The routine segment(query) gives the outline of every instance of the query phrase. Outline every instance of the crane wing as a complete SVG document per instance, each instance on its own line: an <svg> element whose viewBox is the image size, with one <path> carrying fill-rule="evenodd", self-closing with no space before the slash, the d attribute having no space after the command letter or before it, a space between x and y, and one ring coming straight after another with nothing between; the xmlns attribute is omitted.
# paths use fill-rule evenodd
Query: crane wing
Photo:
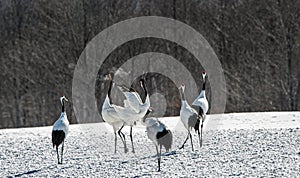
<svg viewBox="0 0 300 178"><path fill-rule="evenodd" d="M121 113L125 113L126 111L127 110L123 107L115 105L112 105L114 109L116 112L117 113L119 114L117 115L121 115Z"/></svg>
<svg viewBox="0 0 300 178"><path fill-rule="evenodd" d="M205 115L208 110L208 106L209 108L207 100L205 99L207 98L197 98L192 104L192 105L201 107L203 111L203 112Z"/></svg>
<svg viewBox="0 0 300 178"><path fill-rule="evenodd" d="M119 120L119 116L118 113L117 113L115 108L113 107L110 108L106 110L106 111L108 115L109 115L112 121L118 121Z"/></svg>
<svg viewBox="0 0 300 178"><path fill-rule="evenodd" d="M126 98L126 100L124 100L124 105L125 107L129 107L137 113L141 112L140 111L140 106L142 103L142 101L139 94L132 88L129 89L124 86L121 86L119 87L121 91L122 91Z"/></svg>
<svg viewBox="0 0 300 178"><path fill-rule="evenodd" d="M197 98L193 101L192 105L199 106L198 103L199 103L198 100L202 98L205 98L205 91L202 90Z"/></svg>

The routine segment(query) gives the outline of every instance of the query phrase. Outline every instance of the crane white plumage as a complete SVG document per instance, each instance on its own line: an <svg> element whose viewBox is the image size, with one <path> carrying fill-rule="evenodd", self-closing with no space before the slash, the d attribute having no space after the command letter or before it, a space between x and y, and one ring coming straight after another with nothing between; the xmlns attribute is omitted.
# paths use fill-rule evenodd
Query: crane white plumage
<svg viewBox="0 0 300 178"><path fill-rule="evenodd" d="M192 105L197 106L199 107L199 111L198 114L200 118L200 122L202 123L197 123L199 127L199 124L201 124L200 127L200 147L202 147L202 142L203 128L203 124L206 118L206 114L209 108L209 105L206 96L205 92L206 78L207 78L206 75L205 69L202 74L203 82L202 89L198 97L193 101Z"/></svg>
<svg viewBox="0 0 300 178"><path fill-rule="evenodd" d="M112 79L111 74L109 74L105 76L105 80L109 81L109 87L108 92L104 101L102 108L102 112L101 112L103 120L107 123L113 127L113 129L115 137L115 154L117 150L116 148L117 146L117 131L123 143L125 154L126 152L127 154L128 150L126 145L125 136L121 131L122 128L124 127L125 123L120 117L115 108L117 107L117 106L111 103L111 91L113 87L114 83Z"/></svg>
<svg viewBox="0 0 300 178"><path fill-rule="evenodd" d="M187 137L180 149L184 148L184 146L187 140L190 138L193 152L194 150L193 145L192 136L190 132L192 129L193 127L195 131L198 132L199 140L200 142L199 124L196 123L199 123L199 118L196 110L191 107L186 100L184 95L185 85L183 84L179 87L179 91L181 96L181 105L180 114L180 118L185 128L187 129L188 133Z"/></svg>
<svg viewBox="0 0 300 178"><path fill-rule="evenodd" d="M62 111L60 116L56 122L54 123L52 133L52 141L53 147L56 147L57 158L58 160L58 164L62 164L63 160L64 141L65 141L67 135L69 130L69 123L66 112L65 111L65 101L68 101L66 97L64 96L63 95L60 99L62 107ZM58 147L62 144L61 149L61 159L59 159Z"/></svg>
<svg viewBox="0 0 300 178"><path fill-rule="evenodd" d="M145 115L142 120L142 122L146 127L147 135L149 139L153 142L156 148L158 160L158 171L160 171L161 155L161 151L163 145L167 152L168 151L171 149L173 136L172 137L172 132L162 123L156 118L147 118L150 113L153 110L149 109L148 109Z"/></svg>
<svg viewBox="0 0 300 178"><path fill-rule="evenodd" d="M123 86L119 87L125 96L126 99L124 101L124 107L118 106L115 107L115 109L119 115L121 119L125 122L126 125L130 126L130 137L132 146L132 150L133 154L135 152L133 143L132 130L133 125L138 121L144 117L146 113L150 106L150 101L149 96L146 85L145 84L145 80L143 77L140 81L141 86L144 90L146 98L144 102L142 102L142 100L139 94L132 88L129 89Z"/></svg>
<svg viewBox="0 0 300 178"><path fill-rule="evenodd" d="M140 113L143 106L144 105L141 99L139 94L132 88L128 89L125 87L123 86L119 88L124 92L122 93L126 96L126 100L124 100L124 104L125 108L130 108L136 113ZM146 96L147 98L145 99L149 101L149 96L148 95Z"/></svg>

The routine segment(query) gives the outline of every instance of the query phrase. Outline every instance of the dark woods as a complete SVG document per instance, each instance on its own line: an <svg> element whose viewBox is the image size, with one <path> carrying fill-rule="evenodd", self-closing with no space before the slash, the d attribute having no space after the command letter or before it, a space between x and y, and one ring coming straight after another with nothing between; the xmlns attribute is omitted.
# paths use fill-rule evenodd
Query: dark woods
<svg viewBox="0 0 300 178"><path fill-rule="evenodd" d="M116 0L67 0L63 1L25 0L1 0L0 5L0 79L1 83L0 94L0 128L51 125L60 116L60 103L59 98L62 92L71 100L72 92L72 77L78 58L89 41L105 28L118 22L133 17L153 15L173 18L181 21L193 27L206 38L213 48L222 64L225 73L227 88L227 101L226 112L300 110L300 88L299 84L300 74L300 33L300 1L294 0L287 1L279 0L250 1L238 0L169 0L165 1L145 0L124 1ZM99 71L96 94L99 111L107 91L107 87L103 81L103 75L115 70L128 59L141 53L154 51L171 55L196 73L199 90L201 89L201 69L188 63L193 57L187 50L169 41L150 38L132 40L121 46L110 54ZM150 75L147 81L150 89L155 88L170 101L165 116L179 115L180 100L178 91L172 82L168 82L168 78ZM68 104L66 108L70 122L75 124L77 121L72 110L72 105ZM89 117L88 109L85 117Z"/></svg>

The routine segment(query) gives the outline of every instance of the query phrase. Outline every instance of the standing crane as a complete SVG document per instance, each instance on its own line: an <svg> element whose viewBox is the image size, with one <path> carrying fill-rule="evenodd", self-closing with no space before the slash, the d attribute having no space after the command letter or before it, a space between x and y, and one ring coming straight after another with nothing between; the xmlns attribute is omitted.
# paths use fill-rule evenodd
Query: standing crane
<svg viewBox="0 0 300 178"><path fill-rule="evenodd" d="M153 142L156 148L158 160L158 171L160 171L161 157L161 151L163 145L167 152L168 151L171 149L172 141L172 134L171 132L164 124L157 120L157 118L147 118L150 113L153 110L149 109L148 109L145 115L142 120L142 122L145 126L146 124L147 135L149 139Z"/></svg>
<svg viewBox="0 0 300 178"><path fill-rule="evenodd" d="M185 85L183 84L179 87L179 91L181 96L181 105L180 114L180 118L185 128L187 129L188 133L187 137L180 149L184 148L184 146L188 139L190 138L191 141L192 151L194 151L193 145L192 136L190 132L193 127L195 131L198 132L199 140L200 142L199 124L197 126L197 123L199 123L199 119L197 111L190 106L186 100L184 95Z"/></svg>
<svg viewBox="0 0 300 178"><path fill-rule="evenodd" d="M133 143L132 130L133 125L144 117L147 111L150 107L150 101L149 96L146 85L145 84L145 80L143 77L140 81L141 86L144 90L146 98L144 102L142 102L142 100L139 94L132 88L129 89L123 86L119 87L125 96L126 99L124 101L124 107L119 106L115 107L116 110L120 117L125 123L126 125L130 126L130 135L132 147L132 152L134 153L135 152Z"/></svg>
<svg viewBox="0 0 300 178"><path fill-rule="evenodd" d="M58 160L58 164L62 164L63 160L63 156L64 142L69 130L69 122L67 118L67 115L65 111L65 101L69 102L65 96L62 96L60 99L62 107L62 111L60 116L56 122L54 123L52 133L52 140L53 148L56 147L57 158ZM58 147L62 144L61 149L61 159L59 159Z"/></svg>
<svg viewBox="0 0 300 178"><path fill-rule="evenodd" d="M117 148L116 150L117 144L117 131L124 145L124 152L127 153L128 151L126 144L125 137L125 136L121 131L125 124L123 120L120 117L115 108L116 108L116 105L112 104L111 101L111 91L113 87L114 83L112 79L111 74L108 74L104 79L109 81L109 87L108 92L104 101L102 108L102 116L103 120L113 127L115 138L115 151L114 151L116 154Z"/></svg>
<svg viewBox="0 0 300 178"><path fill-rule="evenodd" d="M203 124L206 118L206 114L209 108L209 106L205 93L206 77L207 79L206 74L205 69L202 74L203 82L202 89L198 97L193 101L192 105L200 107L199 108L199 110L198 115L200 119L197 121L196 126L197 128L200 125L200 147L202 147L202 142L203 128ZM198 135L199 133L199 128L198 130ZM200 121L201 122L201 126L200 123Z"/></svg>

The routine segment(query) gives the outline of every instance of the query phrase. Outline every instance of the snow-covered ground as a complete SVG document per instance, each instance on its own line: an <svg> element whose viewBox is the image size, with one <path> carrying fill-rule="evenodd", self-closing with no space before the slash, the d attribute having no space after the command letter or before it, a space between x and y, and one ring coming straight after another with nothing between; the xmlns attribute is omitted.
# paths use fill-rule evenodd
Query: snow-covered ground
<svg viewBox="0 0 300 178"><path fill-rule="evenodd" d="M41 177L51 176L76 177L123 177L145 176L164 177L168 176L177 177L195 176L200 177L226 177L230 176L239 177L300 177L300 112L268 112L264 113L237 113L208 116L204 133L203 147L199 148L198 136L193 131L193 138L195 151L191 151L190 140L182 151L178 149L186 137L187 133L181 124L178 117L160 118L173 132L173 146L171 152L162 154L162 172L156 172L157 168L156 152L153 144L146 136L145 127L138 125L133 128L136 154L130 152L125 154L120 139L118 139L118 152L114 155L114 136L111 127L104 123L71 125L69 134L65 144L64 164L57 166L56 153L51 144L51 133L52 127L9 129L0 130L0 177L8 176ZM127 137L127 144L131 152L129 136L129 129L127 126L124 130Z"/></svg>

